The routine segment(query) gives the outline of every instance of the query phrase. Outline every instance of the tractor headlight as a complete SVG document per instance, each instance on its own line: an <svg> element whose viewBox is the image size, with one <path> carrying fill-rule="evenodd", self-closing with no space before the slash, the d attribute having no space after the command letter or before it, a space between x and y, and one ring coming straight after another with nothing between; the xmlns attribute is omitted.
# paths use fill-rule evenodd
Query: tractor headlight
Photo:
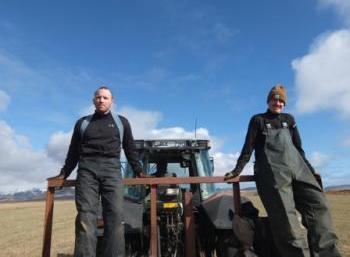
<svg viewBox="0 0 350 257"><path fill-rule="evenodd" d="M179 188L167 188L165 193L167 197L168 196L175 196L179 195Z"/></svg>

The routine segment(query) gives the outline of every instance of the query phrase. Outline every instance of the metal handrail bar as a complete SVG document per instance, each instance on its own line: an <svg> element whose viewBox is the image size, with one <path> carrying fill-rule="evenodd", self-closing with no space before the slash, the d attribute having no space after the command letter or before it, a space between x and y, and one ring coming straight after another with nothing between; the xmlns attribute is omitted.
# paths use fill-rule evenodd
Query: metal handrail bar
<svg viewBox="0 0 350 257"><path fill-rule="evenodd" d="M241 208L240 187L239 182L248 182L255 181L253 176L246 175L238 177L225 181L223 176L205 177L185 177L179 178L175 177L145 178L127 178L123 179L123 185L149 185L151 188L151 257L157 257L157 223L156 219L157 185L168 184L189 184L212 183L232 183L234 200L233 204L237 214L241 216ZM52 226L53 221L54 199L55 192L57 188L67 187L71 187L75 186L76 180L48 179L46 198L43 244L42 253L42 257L50 257L51 244ZM191 198L187 201L191 202Z"/></svg>

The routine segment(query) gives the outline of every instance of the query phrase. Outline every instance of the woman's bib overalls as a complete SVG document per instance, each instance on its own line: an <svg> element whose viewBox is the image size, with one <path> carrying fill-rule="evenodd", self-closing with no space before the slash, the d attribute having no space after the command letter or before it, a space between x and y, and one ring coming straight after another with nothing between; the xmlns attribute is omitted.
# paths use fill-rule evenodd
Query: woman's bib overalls
<svg viewBox="0 0 350 257"><path fill-rule="evenodd" d="M257 189L269 217L271 228L276 245L283 257L303 257L307 256L318 257L336 257L341 256L336 246L337 238L333 230L328 203L322 190L300 154L293 144L288 127L287 122L282 122L282 128L278 129L272 128L270 124L265 124L264 133L266 137L265 144L263 149L255 163L255 172ZM297 217L297 209L301 214L303 222L308 231L308 239L310 246L310 252L307 246L306 241L302 235L300 224Z"/></svg>

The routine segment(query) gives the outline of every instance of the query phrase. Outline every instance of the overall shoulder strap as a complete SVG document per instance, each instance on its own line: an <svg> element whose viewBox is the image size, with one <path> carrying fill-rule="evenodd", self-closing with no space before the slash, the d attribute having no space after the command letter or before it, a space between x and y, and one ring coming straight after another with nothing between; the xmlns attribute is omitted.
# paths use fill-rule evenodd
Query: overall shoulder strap
<svg viewBox="0 0 350 257"><path fill-rule="evenodd" d="M287 121L282 121L281 124L282 128L289 128L289 125Z"/></svg>
<svg viewBox="0 0 350 257"><path fill-rule="evenodd" d="M123 144L124 128L123 124L119 115L112 113L113 118L116 124L119 131L120 140L121 144L121 148Z"/></svg>
<svg viewBox="0 0 350 257"><path fill-rule="evenodd" d="M114 120L119 131L119 133L121 145L122 147L123 143L124 127L122 122L119 116L112 113L112 116ZM80 129L81 138L83 138L85 132L87 127L89 124L91 120L93 115L89 115L84 118L81 124Z"/></svg>
<svg viewBox="0 0 350 257"><path fill-rule="evenodd" d="M91 120L93 115L89 115L85 117L84 117L81 124L80 129L80 133L82 139L84 134L86 130L86 129L89 124Z"/></svg>

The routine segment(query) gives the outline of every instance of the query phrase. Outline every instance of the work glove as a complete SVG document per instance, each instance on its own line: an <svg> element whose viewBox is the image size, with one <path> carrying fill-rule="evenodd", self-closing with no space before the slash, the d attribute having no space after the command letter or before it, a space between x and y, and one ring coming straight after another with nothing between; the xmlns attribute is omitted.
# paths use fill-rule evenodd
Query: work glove
<svg viewBox="0 0 350 257"><path fill-rule="evenodd" d="M229 180L236 177L240 175L241 171L242 170L240 170L236 168L230 172L226 173L225 176L224 180L227 181L225 180Z"/></svg>
<svg viewBox="0 0 350 257"><path fill-rule="evenodd" d="M51 177L48 178L48 180L57 179L65 179L67 178L66 173L62 168L60 172L58 175Z"/></svg>

